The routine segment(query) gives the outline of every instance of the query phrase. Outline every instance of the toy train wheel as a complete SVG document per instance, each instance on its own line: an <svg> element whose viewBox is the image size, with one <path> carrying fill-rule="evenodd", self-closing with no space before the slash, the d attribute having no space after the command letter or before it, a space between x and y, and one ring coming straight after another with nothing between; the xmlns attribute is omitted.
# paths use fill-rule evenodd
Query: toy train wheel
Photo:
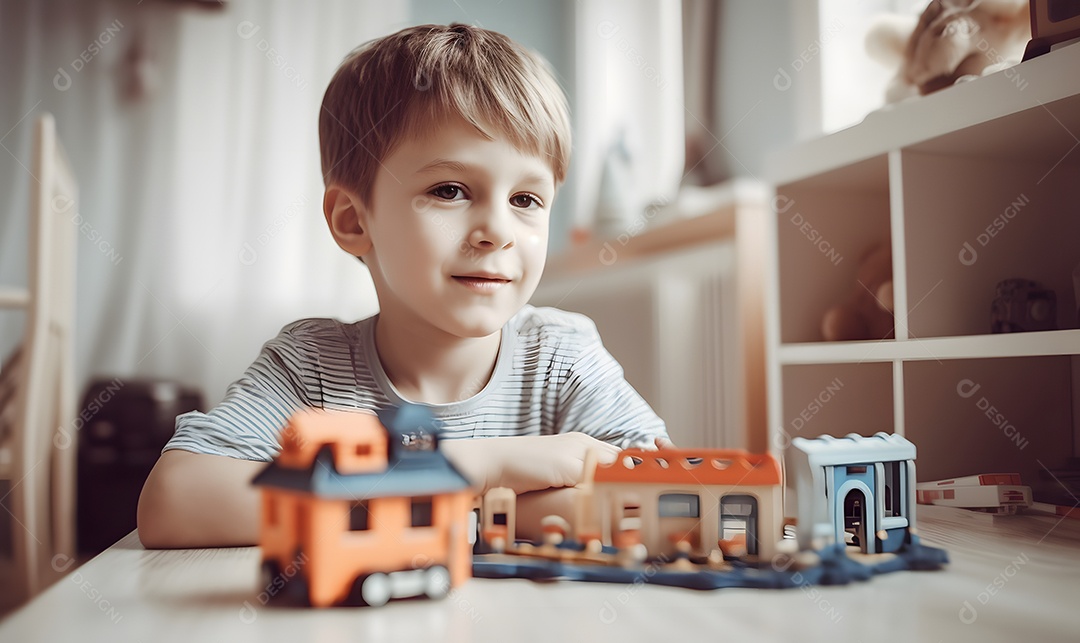
<svg viewBox="0 0 1080 643"><path fill-rule="evenodd" d="M424 584L426 596L432 599L439 599L444 597L448 594L450 587L450 576L448 570L442 566L434 566L429 568L425 572L425 579Z"/></svg>
<svg viewBox="0 0 1080 643"><path fill-rule="evenodd" d="M389 600L391 593L391 587L389 578L386 574L376 572L366 577L361 584L360 595L363 602L370 606L380 606L385 604Z"/></svg>
<svg viewBox="0 0 1080 643"><path fill-rule="evenodd" d="M275 579L280 576L282 570L280 564L275 560L271 559L262 561L260 576L260 586L264 591L269 591L273 584Z"/></svg>

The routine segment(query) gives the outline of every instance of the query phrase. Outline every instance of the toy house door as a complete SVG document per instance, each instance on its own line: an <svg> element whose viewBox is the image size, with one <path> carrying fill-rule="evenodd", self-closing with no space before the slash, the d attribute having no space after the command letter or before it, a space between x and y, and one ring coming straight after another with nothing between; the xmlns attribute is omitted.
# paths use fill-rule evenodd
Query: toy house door
<svg viewBox="0 0 1080 643"><path fill-rule="evenodd" d="M722 497L720 501L719 518L719 539L726 541L735 541L741 538L745 538L746 553L750 555L758 555L758 510L757 499L753 496L742 494L730 494Z"/></svg>

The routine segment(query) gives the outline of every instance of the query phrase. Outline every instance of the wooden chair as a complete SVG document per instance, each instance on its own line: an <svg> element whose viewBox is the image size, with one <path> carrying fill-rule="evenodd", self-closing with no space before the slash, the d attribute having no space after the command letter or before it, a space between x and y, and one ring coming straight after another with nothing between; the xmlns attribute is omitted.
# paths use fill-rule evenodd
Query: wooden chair
<svg viewBox="0 0 1080 643"><path fill-rule="evenodd" d="M26 310L24 339L0 372L0 450L0 479L9 481L10 488L3 504L10 506L16 589L27 600L69 568L74 555L74 512L76 436L73 358L77 185L64 151L57 140L53 116L45 113L35 123L33 174L31 196L28 289L0 287L0 307Z"/></svg>

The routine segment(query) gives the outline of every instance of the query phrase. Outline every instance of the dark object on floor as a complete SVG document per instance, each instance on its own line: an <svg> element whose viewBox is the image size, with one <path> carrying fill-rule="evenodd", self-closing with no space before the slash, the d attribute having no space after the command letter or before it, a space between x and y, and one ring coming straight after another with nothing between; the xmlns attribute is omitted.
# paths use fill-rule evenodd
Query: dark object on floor
<svg viewBox="0 0 1080 643"><path fill-rule="evenodd" d="M79 553L99 554L136 527L137 504L143 483L156 462L163 447L173 434L177 415L205 407L200 390L167 380L114 380L95 379L88 387L76 420L78 439L78 464L77 537Z"/></svg>

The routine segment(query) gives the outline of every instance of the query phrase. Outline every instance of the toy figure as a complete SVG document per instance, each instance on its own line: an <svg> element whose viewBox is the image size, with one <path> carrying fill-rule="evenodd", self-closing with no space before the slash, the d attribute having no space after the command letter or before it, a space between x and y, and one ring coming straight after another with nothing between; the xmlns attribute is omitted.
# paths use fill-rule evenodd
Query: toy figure
<svg viewBox="0 0 1080 643"><path fill-rule="evenodd" d="M883 16L866 34L866 47L870 56L889 67L898 69L886 91L886 102L892 103L917 95L925 95L951 85L961 78L987 74L1007 68L1020 62L1031 33L1027 0L932 0L917 22L905 16Z"/></svg>
<svg viewBox="0 0 1080 643"><path fill-rule="evenodd" d="M887 243L875 245L864 254L860 260L856 275L856 286L846 302L827 311L823 319L821 328L823 337L826 341L873 340L894 338L892 267L891 249Z"/></svg>

